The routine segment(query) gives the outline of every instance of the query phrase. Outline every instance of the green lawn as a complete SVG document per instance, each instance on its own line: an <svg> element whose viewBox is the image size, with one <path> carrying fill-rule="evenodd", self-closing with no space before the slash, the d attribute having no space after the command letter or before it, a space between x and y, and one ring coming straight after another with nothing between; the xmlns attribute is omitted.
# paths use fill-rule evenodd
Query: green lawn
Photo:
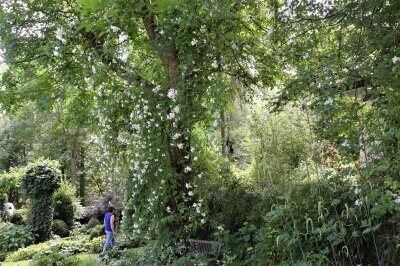
<svg viewBox="0 0 400 266"><path fill-rule="evenodd" d="M79 255L74 255L79 258L79 266L94 266L96 265L95 261L95 257L99 254L77 254ZM23 260L25 261L11 262L3 262L2 266L27 266L31 260Z"/></svg>

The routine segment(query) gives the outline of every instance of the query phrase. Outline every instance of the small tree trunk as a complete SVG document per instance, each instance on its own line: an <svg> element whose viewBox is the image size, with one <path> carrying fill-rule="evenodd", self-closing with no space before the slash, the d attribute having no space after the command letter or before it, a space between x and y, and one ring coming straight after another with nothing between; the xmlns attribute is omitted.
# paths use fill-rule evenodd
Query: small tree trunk
<svg viewBox="0 0 400 266"><path fill-rule="evenodd" d="M81 147L80 152L78 168L79 176L79 188L78 195L80 198L81 204L84 205L85 205L85 181L86 177L85 166L85 148L83 147Z"/></svg>
<svg viewBox="0 0 400 266"><path fill-rule="evenodd" d="M77 163L79 144L79 129L77 129L73 137L71 149L70 160L71 166L70 171L71 183L74 188L76 188L77 182Z"/></svg>
<svg viewBox="0 0 400 266"><path fill-rule="evenodd" d="M221 130L222 150L222 156L226 157L229 155L230 151L229 131L228 120L228 114L225 108L222 108L220 112L221 126Z"/></svg>

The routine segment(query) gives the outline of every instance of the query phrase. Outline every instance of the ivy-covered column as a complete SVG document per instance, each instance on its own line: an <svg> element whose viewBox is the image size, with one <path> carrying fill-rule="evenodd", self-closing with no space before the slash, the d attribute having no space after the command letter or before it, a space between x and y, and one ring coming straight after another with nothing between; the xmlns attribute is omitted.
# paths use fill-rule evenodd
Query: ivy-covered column
<svg viewBox="0 0 400 266"><path fill-rule="evenodd" d="M51 226L53 218L53 192L60 187L61 181L56 170L45 163L40 164L29 167L22 181L22 187L25 192L32 200L32 218L31 222L34 228L36 236L35 242L42 242L51 238Z"/></svg>

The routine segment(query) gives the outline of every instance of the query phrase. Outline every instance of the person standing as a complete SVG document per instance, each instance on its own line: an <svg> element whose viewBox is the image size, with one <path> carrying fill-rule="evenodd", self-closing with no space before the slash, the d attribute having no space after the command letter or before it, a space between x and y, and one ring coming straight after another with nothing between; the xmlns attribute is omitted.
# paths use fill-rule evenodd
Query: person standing
<svg viewBox="0 0 400 266"><path fill-rule="evenodd" d="M113 250L115 247L115 234L116 236L115 229L115 222L114 211L114 207L110 206L108 208L108 212L105 214L104 221L106 237L106 243L105 243L103 248L103 252L107 251L105 250L110 246Z"/></svg>

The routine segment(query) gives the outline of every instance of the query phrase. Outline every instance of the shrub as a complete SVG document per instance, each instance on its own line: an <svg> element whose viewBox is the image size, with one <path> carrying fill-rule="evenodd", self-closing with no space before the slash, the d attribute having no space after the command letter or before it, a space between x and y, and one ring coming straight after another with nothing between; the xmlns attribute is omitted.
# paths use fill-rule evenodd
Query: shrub
<svg viewBox="0 0 400 266"><path fill-rule="evenodd" d="M33 243L34 239L34 235L30 226L16 225L9 223L0 224L0 252L7 252L14 251L22 247L28 246Z"/></svg>
<svg viewBox="0 0 400 266"><path fill-rule="evenodd" d="M105 226L103 224L99 224L97 225L93 228L90 230L90 234L89 234L91 241L94 238L104 235L105 235Z"/></svg>
<svg viewBox="0 0 400 266"><path fill-rule="evenodd" d="M91 218L86 226L87 231L90 232L91 230L92 229L98 225L101 224L99 220L100 219L98 219L94 217L92 218Z"/></svg>
<svg viewBox="0 0 400 266"><path fill-rule="evenodd" d="M102 252L104 244L105 244L105 237L103 236L98 236L100 237L93 238L90 242L90 250L91 252L98 253Z"/></svg>
<svg viewBox="0 0 400 266"><path fill-rule="evenodd" d="M99 255L96 260L97 264L104 266L109 265L118 265L122 266L139 265L156 265L153 263L141 264L139 261L139 256L136 250L120 250L116 249L114 250L110 250L104 253L99 254Z"/></svg>
<svg viewBox="0 0 400 266"><path fill-rule="evenodd" d="M86 220L86 221L93 217L95 217L99 218L103 217L106 212L110 202L111 202L114 197L112 194L106 194L101 197L98 198L91 202L91 204L86 207L85 208L82 214L81 220Z"/></svg>
<svg viewBox="0 0 400 266"><path fill-rule="evenodd" d="M266 213L261 210L265 208L263 200L260 194L252 191L252 188L248 185L244 184L235 178L230 176L219 179L218 182L215 182L207 185L207 191L208 191L206 200L208 203L210 211L210 219L214 221L219 225L222 225L225 230L229 230L231 232L235 232L247 222L252 224L261 225L262 223L262 219L258 213Z"/></svg>
<svg viewBox="0 0 400 266"><path fill-rule="evenodd" d="M52 229L53 233L54 233L60 236L61 237L65 237L69 236L69 232L68 225L62 220L54 220L52 224Z"/></svg>
<svg viewBox="0 0 400 266"><path fill-rule="evenodd" d="M66 253L70 253L72 254L88 252L92 251L92 242L90 242L87 236L80 236L74 237L62 238L51 240L37 244L22 248L6 256L7 261L16 261L32 259L36 254Z"/></svg>
<svg viewBox="0 0 400 266"><path fill-rule="evenodd" d="M7 201L7 194L3 193L0 193L0 218L1 220L5 220L9 217L7 217L7 213L5 208L5 204Z"/></svg>
<svg viewBox="0 0 400 266"><path fill-rule="evenodd" d="M121 234L118 238L118 248L121 249L130 249L145 245L145 243L139 239L134 237L131 237L125 234Z"/></svg>
<svg viewBox="0 0 400 266"><path fill-rule="evenodd" d="M35 257L33 261L33 265L38 266L47 266L51 265L64 266L74 266L79 265L79 259L68 254L64 254L55 253L46 255L42 254L37 254L39 255Z"/></svg>
<svg viewBox="0 0 400 266"><path fill-rule="evenodd" d="M73 224L76 213L76 209L79 204L79 200L75 196L74 190L71 185L67 182L62 182L60 188L56 190L53 197L54 201L54 219L63 220L70 228Z"/></svg>
<svg viewBox="0 0 400 266"><path fill-rule="evenodd" d="M259 229L253 225L246 223L237 232L231 233L225 230L216 233L219 242L223 244L224 256L223 260L225 265L257 265L256 262L259 261L259 257L255 253L254 247L258 242L258 233Z"/></svg>
<svg viewBox="0 0 400 266"><path fill-rule="evenodd" d="M36 237L36 242L39 242L50 239L51 233L51 225L53 218L53 199L52 195L56 189L60 186L60 180L57 171L49 166L50 161L39 164L30 166L23 178L22 183L22 187L32 200L32 222Z"/></svg>
<svg viewBox="0 0 400 266"><path fill-rule="evenodd" d="M21 225L24 224L24 220L22 214L20 213L13 213L13 215L11 215L9 221L10 219L10 222L17 225Z"/></svg>

